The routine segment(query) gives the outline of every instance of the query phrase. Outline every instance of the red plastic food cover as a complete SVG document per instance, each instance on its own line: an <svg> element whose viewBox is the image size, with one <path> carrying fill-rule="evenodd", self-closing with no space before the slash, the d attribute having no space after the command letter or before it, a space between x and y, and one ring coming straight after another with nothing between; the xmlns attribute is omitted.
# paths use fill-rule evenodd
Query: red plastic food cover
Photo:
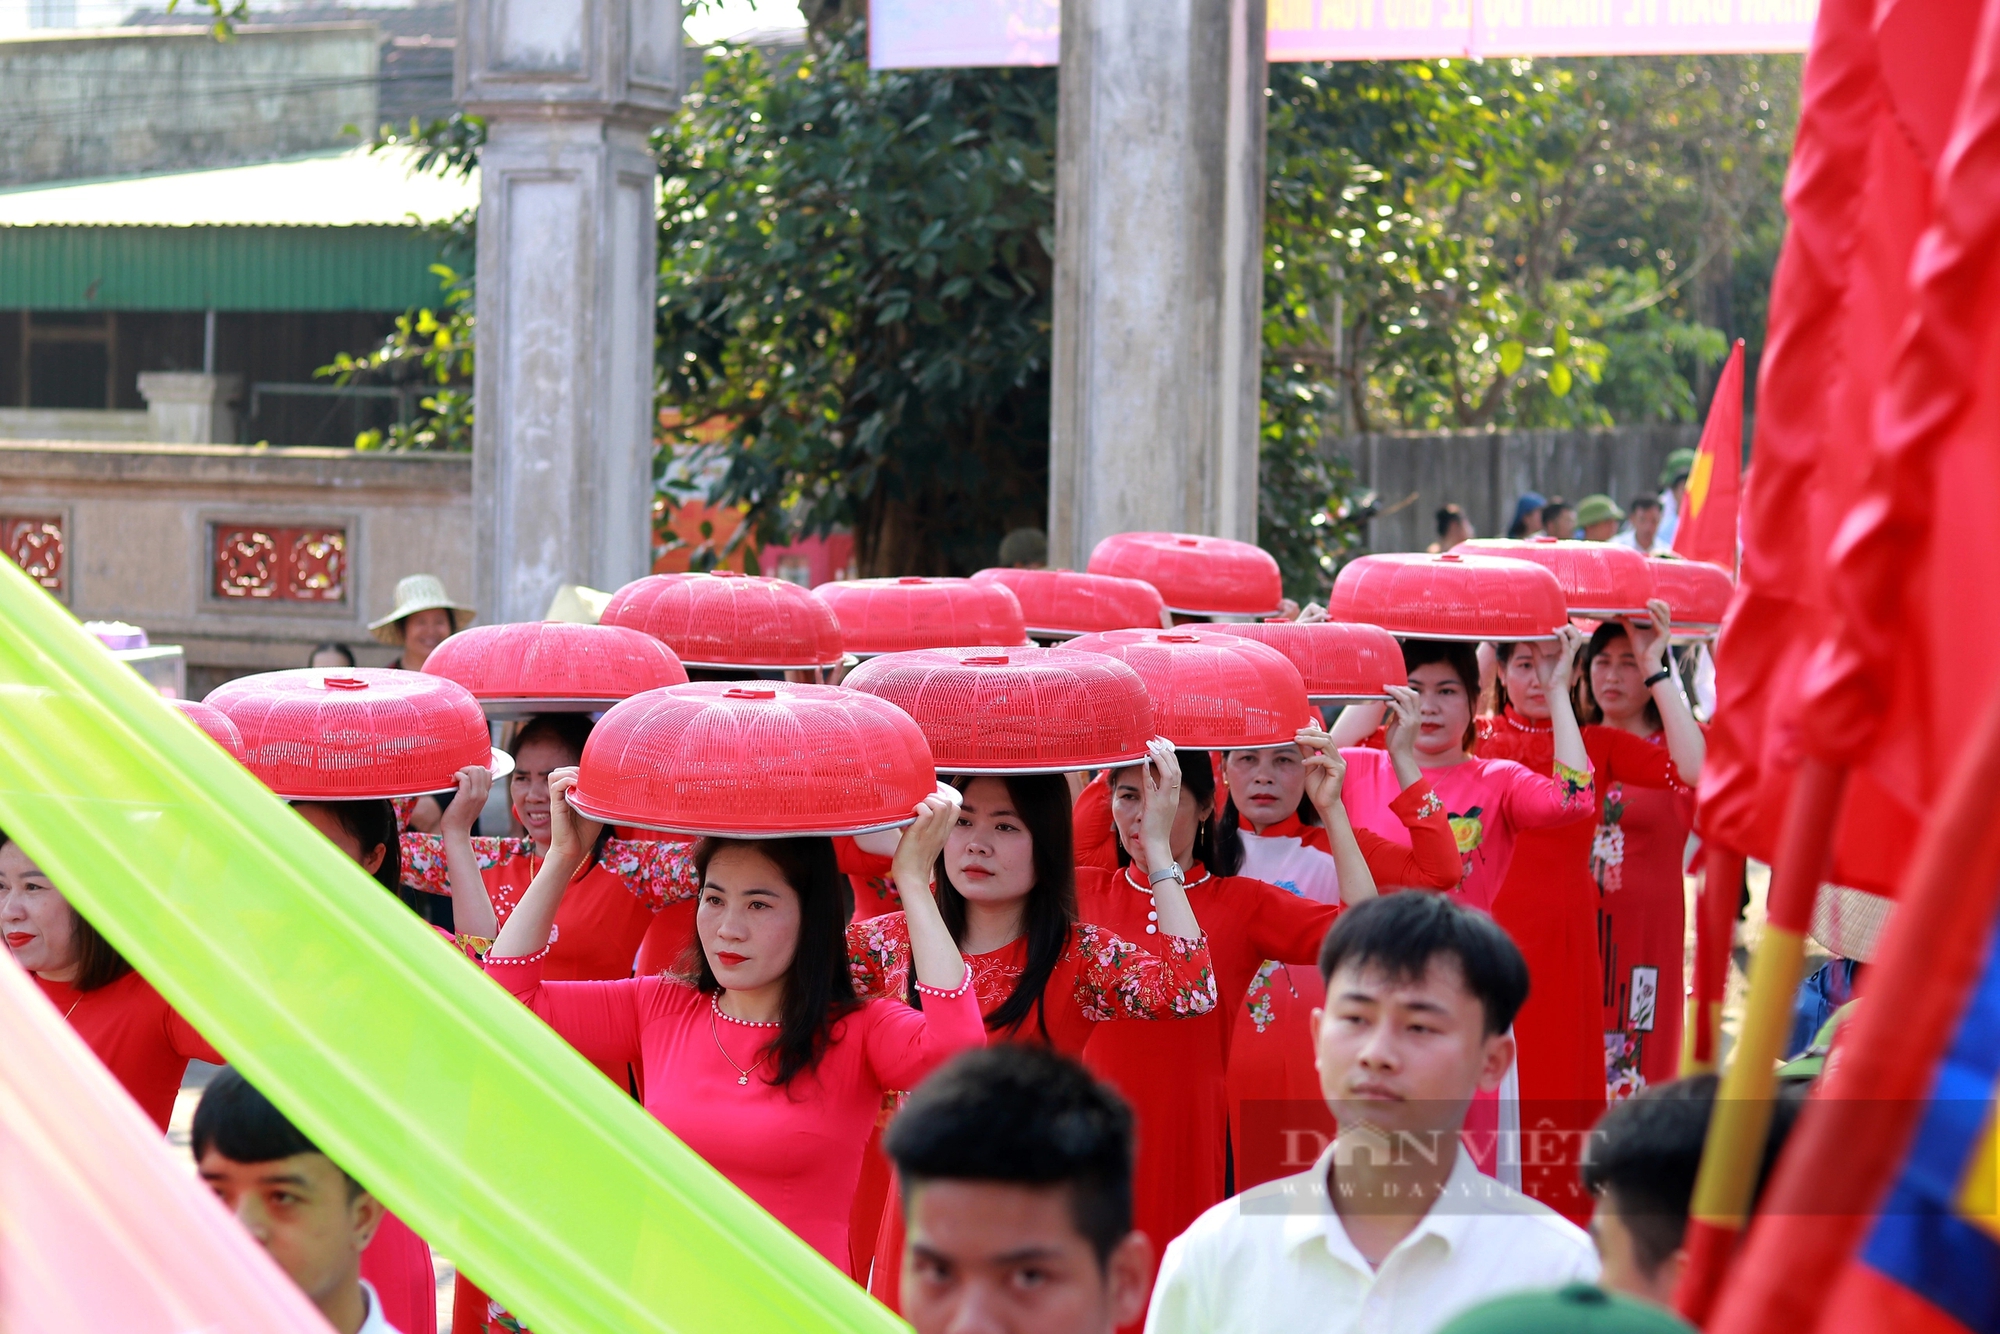
<svg viewBox="0 0 2000 1334"><path fill-rule="evenodd" d="M1394 636L1376 626L1358 623L1324 622L1309 624L1279 621L1220 625L1206 628L1258 641L1281 652L1301 671L1309 697L1316 703L1348 703L1387 699L1386 684L1402 685L1408 677L1400 647Z"/></svg>
<svg viewBox="0 0 2000 1334"><path fill-rule="evenodd" d="M187 716L190 720L234 758L242 762L245 756L243 738L235 724L220 710L202 702L181 699L167 701Z"/></svg>
<svg viewBox="0 0 2000 1334"><path fill-rule="evenodd" d="M843 645L848 653L869 655L968 645L1026 646L1027 635L1020 605L1008 587L998 583L956 578L903 577L831 582L814 590L832 607L840 625Z"/></svg>
<svg viewBox="0 0 2000 1334"><path fill-rule="evenodd" d="M686 667L716 670L813 670L837 667L842 658L840 627L830 607L813 592L784 580L719 571L645 576L619 589L606 605L599 624L637 630L664 642Z"/></svg>
<svg viewBox="0 0 2000 1334"><path fill-rule="evenodd" d="M1152 706L1138 673L1118 659L1037 648L966 648L912 651L875 657L849 673L843 684L890 701L913 718L923 732L939 771L948 774L1030 774L1116 766L1142 759L1155 732Z"/></svg>
<svg viewBox="0 0 2000 1334"><path fill-rule="evenodd" d="M455 682L420 672L385 669L293 669L239 678L216 688L204 701L226 715L242 734L245 765L279 796L291 800L340 801L412 796L453 789L457 770L474 764L488 767L497 779L512 771L512 758L491 747L487 721L470 692Z"/></svg>
<svg viewBox="0 0 2000 1334"><path fill-rule="evenodd" d="M1141 580L1066 570L994 568L976 572L972 580L1006 585L1018 599L1028 634L1043 638L1059 638L1114 629L1164 627L1168 624L1166 608L1157 589Z"/></svg>
<svg viewBox="0 0 2000 1334"><path fill-rule="evenodd" d="M651 691L614 705L597 724L586 744L570 802L591 819L676 833L746 838L852 834L906 825L919 801L937 790L935 768L923 734L909 715L876 696L843 687L750 681L700 682Z"/></svg>
<svg viewBox="0 0 2000 1334"><path fill-rule="evenodd" d="M1265 616L1278 614L1283 598L1281 575L1275 559L1256 545L1229 539L1171 532L1130 532L1109 536L1097 544L1088 562L1088 572L1141 580L1155 586L1169 611L1192 616L1230 615Z"/></svg>
<svg viewBox="0 0 2000 1334"><path fill-rule="evenodd" d="M1656 596L1668 604L1675 633L1700 637L1712 634L1719 629L1734 594L1734 583L1728 571L1714 564L1675 557L1649 558Z"/></svg>
<svg viewBox="0 0 2000 1334"><path fill-rule="evenodd" d="M489 718L543 712L594 711L644 691L687 682L687 674L672 650L656 638L625 627L557 622L525 622L471 627L447 637L429 656L421 670L462 684L481 702Z"/></svg>
<svg viewBox="0 0 2000 1334"><path fill-rule="evenodd" d="M1460 554L1531 560L1556 576L1571 615L1601 619L1644 614L1646 601L1654 595L1654 582L1647 558L1634 550L1608 543L1537 537L1523 540L1472 539L1455 548Z"/></svg>
<svg viewBox="0 0 2000 1334"><path fill-rule="evenodd" d="M1552 639L1568 617L1568 608L1555 576L1531 562L1483 556L1462 556L1455 552L1441 554L1399 553L1364 556L1349 563L1340 571L1327 603L1332 619L1376 625L1399 637L1454 641L1527 641Z"/></svg>
<svg viewBox="0 0 2000 1334"><path fill-rule="evenodd" d="M1121 659L1140 676L1152 701L1156 730L1180 749L1252 749L1293 743L1298 729L1314 720L1301 674L1286 656L1264 645L1211 627L1185 626L1170 630L1121 630L1081 636L1050 652L1058 654L1099 653Z"/></svg>

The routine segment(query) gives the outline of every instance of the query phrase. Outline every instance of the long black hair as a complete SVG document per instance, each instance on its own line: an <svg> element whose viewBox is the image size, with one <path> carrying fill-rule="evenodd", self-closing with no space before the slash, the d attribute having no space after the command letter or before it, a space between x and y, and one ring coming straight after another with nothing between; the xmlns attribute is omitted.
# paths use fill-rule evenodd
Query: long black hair
<svg viewBox="0 0 2000 1334"><path fill-rule="evenodd" d="M518 760L521 751L530 743L540 740L551 741L561 746L574 757L572 764L579 763L594 724L589 715L582 713L544 713L531 716L519 727L508 748L508 753ZM606 823L601 829L592 847L586 865L594 865L602 860L605 848L616 832L613 825Z"/></svg>
<svg viewBox="0 0 2000 1334"><path fill-rule="evenodd" d="M393 804L387 799L363 800L301 800L290 803L295 807L316 806L329 812L345 833L355 840L364 859L378 846L384 849L383 861L372 874L375 879L418 914L423 916L427 892L402 885L401 877L400 832Z"/></svg>
<svg viewBox="0 0 2000 1334"><path fill-rule="evenodd" d="M114 983L134 971L132 966L81 914L65 896L64 906L70 918L71 936L77 959L77 975L70 985L75 991L82 993L96 990ZM12 841L4 830L0 830L0 848Z"/></svg>
<svg viewBox="0 0 2000 1334"><path fill-rule="evenodd" d="M1407 676L1422 666L1439 663L1449 667L1459 679L1467 697L1468 721L1462 740L1462 749L1470 753L1477 740L1477 709L1480 690L1480 674L1476 649L1474 644L1440 640L1407 639L1402 642L1402 650Z"/></svg>
<svg viewBox="0 0 2000 1334"><path fill-rule="evenodd" d="M767 1083L786 1087L797 1075L813 1070L830 1041L835 1023L862 1004L853 989L846 943L846 879L840 871L832 841L822 836L762 840L700 839L693 855L697 876L704 882L714 856L725 848L749 848L767 859L800 900L800 928L792 962L786 976L778 1034L761 1049L759 1060L775 1054L777 1064ZM703 993L712 995L722 989L704 950L696 946L686 980Z"/></svg>
<svg viewBox="0 0 2000 1334"><path fill-rule="evenodd" d="M1214 765L1209 751L1176 749L1175 754L1181 771L1183 792L1194 800L1197 810L1204 806L1210 807L1208 817L1198 821L1191 853L1192 859L1216 875L1225 877L1236 875L1242 867L1243 849L1240 837L1227 843L1218 838L1218 821L1214 803L1216 784ZM1130 864L1131 859L1121 837L1116 840L1118 864L1122 867ZM1116 774L1111 775L1114 788Z"/></svg>
<svg viewBox="0 0 2000 1334"><path fill-rule="evenodd" d="M1006 1000L985 1020L988 1030L1013 1035L1033 1009L1043 1040L1049 1039L1043 994L1069 940L1077 918L1071 799L1066 779L1060 775L1021 775L996 778L1007 790L1009 802L1031 837L1034 879L1023 908L1023 926L1027 944L1027 963ZM945 856L940 856L934 877L941 915L955 941L963 942L967 927L967 900L951 882ZM975 778L954 777L948 780L963 793Z"/></svg>
<svg viewBox="0 0 2000 1334"><path fill-rule="evenodd" d="M1502 641L1495 644L1496 656L1496 669L1494 685L1494 711L1496 716L1504 716L1512 703L1505 683L1507 670L1517 648L1525 646L1533 648L1524 641Z"/></svg>
<svg viewBox="0 0 2000 1334"><path fill-rule="evenodd" d="M1216 819L1214 839L1216 854L1219 859L1226 859L1239 869L1244 855L1244 846L1240 826L1241 820L1232 789ZM1296 815L1302 825L1317 826L1322 823L1319 813L1303 790L1297 808L1289 814ZM1220 752L1220 766L1226 766L1230 752Z"/></svg>

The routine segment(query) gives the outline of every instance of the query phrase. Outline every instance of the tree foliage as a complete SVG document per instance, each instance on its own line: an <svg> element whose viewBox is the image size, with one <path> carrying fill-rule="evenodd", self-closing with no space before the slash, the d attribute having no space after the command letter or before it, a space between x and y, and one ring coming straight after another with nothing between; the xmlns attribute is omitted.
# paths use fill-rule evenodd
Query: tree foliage
<svg viewBox="0 0 2000 1334"><path fill-rule="evenodd" d="M400 420L385 430L372 428L358 433L353 445L359 450L420 451L471 451L473 444L474 399L473 394L475 310L472 273L441 262L430 267L440 281L441 299L436 307L415 308L398 316L390 332L376 347L357 353L341 353L314 373L339 385L378 385L423 386L424 391L410 420ZM471 212L438 229L448 257L469 258L473 248Z"/></svg>
<svg viewBox="0 0 2000 1334"><path fill-rule="evenodd" d="M1688 419L1698 414L1697 386L1727 348L1723 332L1746 328L1762 314L1755 284L1766 284L1780 222L1776 205L1795 112L1797 61L1783 56L1278 66L1271 71L1271 271L1285 274L1276 339L1339 388L1344 419L1355 429L1570 425ZM1743 312L1692 280L1741 268L1752 281Z"/></svg>
<svg viewBox="0 0 2000 1334"><path fill-rule="evenodd" d="M1754 362L1783 219L1778 202L1797 109L1796 57L1719 56L1545 61L1278 64L1269 69L1259 540L1278 557L1293 597L1317 596L1359 541L1366 510L1341 453L1343 435L1366 430L1601 425L1696 418L1729 336L1747 336ZM664 179L657 339L661 402L676 413L659 472L666 503L694 496L745 510L744 535L769 543L851 528L864 573L959 573L986 564L1006 528L1041 523L1046 504L1056 78L1054 70L869 70L863 0L805 0L811 30L804 54L713 48L684 110L654 137ZM341 377L421 377L436 384L419 422L380 441L384 447L458 447L470 439L471 283L454 273L446 301L406 317L383 346L327 369ZM411 132L429 170L466 171L476 162L485 127L461 115Z"/></svg>
<svg viewBox="0 0 2000 1334"><path fill-rule="evenodd" d="M784 63L751 49L713 52L684 114L656 139L666 183L661 225L660 360L663 398L678 409L698 466L711 464L711 500L746 506L759 538L773 542L849 526L863 573L962 573L986 564L1007 527L1041 523L1047 496L1048 375L1055 80L1053 70L869 71L862 23L851 20L824 34L821 49ZM715 422L727 426L721 439L695 444Z"/></svg>
<svg viewBox="0 0 2000 1334"><path fill-rule="evenodd" d="M1268 106L1261 541L1280 558L1292 597L1316 596L1359 542L1368 498L1355 496L1339 437L1368 430L1606 425L1696 418L1728 336L1748 336L1754 359L1782 223L1779 199L1796 111L1798 61L1790 56L1612 60L1286 64L1270 67Z"/></svg>

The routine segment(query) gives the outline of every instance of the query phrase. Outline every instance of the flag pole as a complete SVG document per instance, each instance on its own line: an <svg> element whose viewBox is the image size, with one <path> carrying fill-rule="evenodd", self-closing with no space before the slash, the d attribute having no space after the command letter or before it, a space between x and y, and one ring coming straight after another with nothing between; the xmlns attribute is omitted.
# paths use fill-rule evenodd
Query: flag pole
<svg viewBox="0 0 2000 1334"><path fill-rule="evenodd" d="M1816 896L1831 854L1835 824L1847 778L1847 769L1808 755L1797 771L1767 902L1767 919L1751 969L1750 986L1741 1032L1717 1096L1694 1189L1685 1243L1688 1261L1674 1295L1680 1314L1699 1326L1704 1323L1721 1288L1748 1212L1768 1133L1780 1057L1803 964L1805 935Z"/></svg>
<svg viewBox="0 0 2000 1334"><path fill-rule="evenodd" d="M1709 838L1704 843L1702 872L1696 899L1695 927L1696 935L1691 994L1688 998L1680 1076L1713 1072L1719 1064L1721 1023L1736 918L1746 857Z"/></svg>
<svg viewBox="0 0 2000 1334"><path fill-rule="evenodd" d="M1993 819L1992 794L2000 783L2000 693L1996 693L1942 792L1910 865L1874 962L1861 984L1868 1001L1856 1007L1773 1175L1733 1279L1715 1310L1714 1334L1757 1334L1772 1329L1812 1330L1906 1153L1927 1104L1931 1084L1984 967L2000 905L2000 822Z"/></svg>

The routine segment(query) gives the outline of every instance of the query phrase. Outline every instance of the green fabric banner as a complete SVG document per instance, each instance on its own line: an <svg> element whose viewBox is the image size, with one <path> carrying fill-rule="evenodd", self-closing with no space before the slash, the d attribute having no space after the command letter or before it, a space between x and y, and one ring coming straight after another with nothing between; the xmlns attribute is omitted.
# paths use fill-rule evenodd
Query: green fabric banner
<svg viewBox="0 0 2000 1334"><path fill-rule="evenodd" d="M891 1331L907 1328L684 1146L296 815L92 639L67 612L8 561L0 558L0 824L139 971L324 1149L486 1290L538 1330L560 1333Z"/></svg>

